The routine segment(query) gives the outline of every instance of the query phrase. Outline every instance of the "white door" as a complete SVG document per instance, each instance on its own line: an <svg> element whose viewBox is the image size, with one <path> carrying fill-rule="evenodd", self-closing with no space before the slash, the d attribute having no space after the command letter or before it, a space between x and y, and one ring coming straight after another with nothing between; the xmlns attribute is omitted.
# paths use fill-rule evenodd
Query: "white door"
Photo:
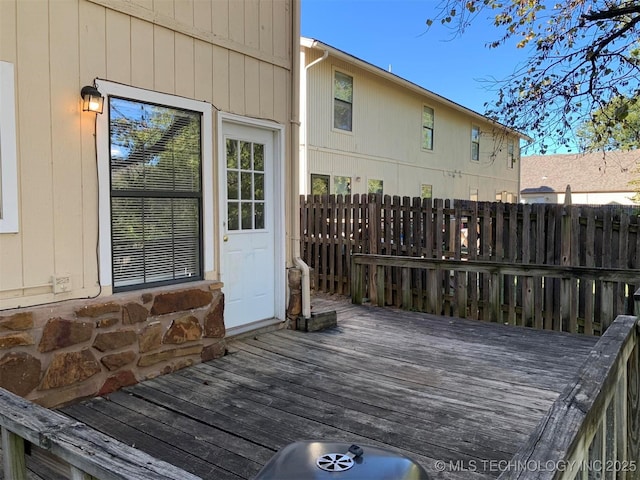
<svg viewBox="0 0 640 480"><path fill-rule="evenodd" d="M222 178L224 204L222 211L223 230L221 279L224 284L225 300L225 324L227 329L234 329L264 320L272 319L276 316L275 227L275 217L276 213L274 191L275 167L273 131L226 122L222 124L225 156Z"/></svg>

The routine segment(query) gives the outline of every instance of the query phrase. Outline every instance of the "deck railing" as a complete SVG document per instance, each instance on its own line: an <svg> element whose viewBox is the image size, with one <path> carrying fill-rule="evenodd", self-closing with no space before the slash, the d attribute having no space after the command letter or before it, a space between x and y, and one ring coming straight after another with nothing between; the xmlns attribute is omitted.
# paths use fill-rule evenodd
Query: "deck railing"
<svg viewBox="0 0 640 480"><path fill-rule="evenodd" d="M640 283L640 270L508 263L476 260L458 260L358 254L352 256L351 275L351 295L353 303L361 303L365 297L379 306L390 305L440 315L483 320L548 330L565 331L574 333L601 334L616 316L634 314L633 285Z"/></svg>
<svg viewBox="0 0 640 480"><path fill-rule="evenodd" d="M20 480L27 480L27 466L25 451L35 448L44 449L60 463L68 466L71 480L123 480L127 479L154 480L196 480L200 478L170 464L157 459L94 430L85 425L59 413L42 407L26 400L4 389L0 389L0 425L2 432L2 466L5 479Z"/></svg>
<svg viewBox="0 0 640 480"><path fill-rule="evenodd" d="M526 443L509 462L504 462L499 480L535 480L640 479L640 385L638 343L638 318L630 316L619 316L601 337L578 373L555 402Z"/></svg>

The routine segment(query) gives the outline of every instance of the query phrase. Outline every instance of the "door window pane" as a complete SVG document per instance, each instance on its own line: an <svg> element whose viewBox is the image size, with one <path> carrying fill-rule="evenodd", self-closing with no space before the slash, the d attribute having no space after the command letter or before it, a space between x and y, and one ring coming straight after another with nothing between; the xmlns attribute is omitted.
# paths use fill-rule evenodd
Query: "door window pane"
<svg viewBox="0 0 640 480"><path fill-rule="evenodd" d="M240 230L264 229L265 223L265 169L264 144L241 141L233 139L227 139L227 231ZM236 158L232 158L235 154Z"/></svg>

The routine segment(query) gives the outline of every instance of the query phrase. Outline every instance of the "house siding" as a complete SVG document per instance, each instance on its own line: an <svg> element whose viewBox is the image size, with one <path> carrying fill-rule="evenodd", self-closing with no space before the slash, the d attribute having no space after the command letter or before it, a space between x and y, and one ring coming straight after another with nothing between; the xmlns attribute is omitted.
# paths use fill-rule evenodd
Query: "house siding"
<svg viewBox="0 0 640 480"><path fill-rule="evenodd" d="M16 101L20 228L18 234L0 234L0 310L106 293L99 287L96 248L98 237L98 213L95 132L94 115L80 113L80 88L99 78L132 86L209 102L217 109L242 115L267 119L286 125L285 137L290 135L291 103L292 0L270 0L155 1L91 0L35 1L3 0L0 4L0 60L14 63L16 74ZM51 283L53 275L70 275L72 288L69 292L53 295ZM288 195L286 208L291 209L293 196ZM215 272L205 272L206 278L216 278ZM214 152L214 177L217 163Z"/></svg>
<svg viewBox="0 0 640 480"><path fill-rule="evenodd" d="M299 0L0 0L0 61L10 64L4 71L14 71L15 117L19 229L0 232L0 386L46 406L58 406L82 397L108 393L124 386L225 354L225 287L220 280L222 223L219 217L221 168L227 164L218 143L225 117L241 123L267 125L279 139L275 169L283 178L297 177L297 102L292 87L298 74ZM205 196L202 200L203 260L206 267L199 281L112 293L109 255L99 255L108 237L108 202L99 202L99 187L109 186L108 105L101 116L81 111L80 88L95 83L114 95L152 98L155 104L175 103L202 113L202 171ZM277 226L279 238L287 237L275 251L280 260L272 277L281 278L291 263L299 193L297 186L286 182L287 191L279 191L278 213L286 219ZM277 318L269 319L284 325L285 281L275 289ZM65 288L54 294L55 277L69 278Z"/></svg>
<svg viewBox="0 0 640 480"><path fill-rule="evenodd" d="M353 176L352 193L367 193L367 178L383 179L385 194L419 196L421 184L433 184L433 195L439 197L468 199L470 188L479 189L479 200L495 200L496 191L509 191L517 195L519 188L519 165L508 169L507 152L507 140L501 133L494 135L494 125L478 117L463 113L438 100L401 86L385 78L383 71L378 75L330 54L327 59L310 67L307 72L306 86L308 145L303 145L308 155L308 173ZM337 70L353 77L353 132L344 132L333 128L333 76ZM429 151L421 148L422 111L425 104L434 110L434 149ZM471 125L477 125L481 127L480 162L471 161ZM322 57L322 50L302 47L306 65ZM519 137L512 135L515 144L519 145Z"/></svg>

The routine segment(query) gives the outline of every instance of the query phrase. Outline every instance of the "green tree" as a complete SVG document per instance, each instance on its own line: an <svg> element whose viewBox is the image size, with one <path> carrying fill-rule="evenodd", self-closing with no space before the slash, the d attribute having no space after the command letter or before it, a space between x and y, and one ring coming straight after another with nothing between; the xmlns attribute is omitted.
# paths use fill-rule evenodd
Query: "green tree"
<svg viewBox="0 0 640 480"><path fill-rule="evenodd" d="M491 48L514 43L517 48L528 49L529 61L507 78L495 82L496 101L486 106L488 115L503 124L527 133L540 142L539 149L543 154L550 144L569 145L573 144L576 124L586 117L597 122L597 116L591 114L603 108L617 97L636 98L640 92L639 30L640 16L640 0L558 0L554 3L548 0L441 0L432 19L427 20L427 26L442 24L452 29L456 35L464 33L465 29L481 15L488 15L498 30L495 38L487 40L487 46Z"/></svg>
<svg viewBox="0 0 640 480"><path fill-rule="evenodd" d="M621 96L617 96L601 108L594 112L590 121L584 123L578 131L582 148L588 151L632 150L640 148L640 103L637 97L630 98Z"/></svg>
<svg viewBox="0 0 640 480"><path fill-rule="evenodd" d="M612 100L592 114L590 120L582 124L578 131L582 149L586 151L600 151L604 152L618 150L628 151L637 149L640 158L640 103L637 97L630 98L622 96L616 96ZM640 203L640 178L629 183L636 192L633 198L634 202ZM603 162L607 164L606 153L603 153ZM640 168L635 171L640 175Z"/></svg>

